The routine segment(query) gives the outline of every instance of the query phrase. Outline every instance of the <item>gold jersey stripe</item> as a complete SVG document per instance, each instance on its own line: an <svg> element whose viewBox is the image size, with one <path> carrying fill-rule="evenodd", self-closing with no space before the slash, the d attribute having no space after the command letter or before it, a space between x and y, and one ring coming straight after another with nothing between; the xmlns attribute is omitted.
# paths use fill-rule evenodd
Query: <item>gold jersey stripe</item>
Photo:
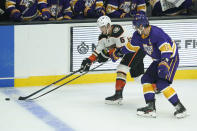
<svg viewBox="0 0 197 131"><path fill-rule="evenodd" d="M127 50L134 52L136 52L141 48L138 46L134 46L130 44L132 43L128 42L126 45Z"/></svg>
<svg viewBox="0 0 197 131"><path fill-rule="evenodd" d="M160 53L173 52L172 49L171 45L169 45L171 44L166 42L162 44L159 48L159 50L162 52Z"/></svg>
<svg viewBox="0 0 197 131"><path fill-rule="evenodd" d="M153 88L152 84L146 83L148 84L143 84L143 93L145 94L149 93L153 93L154 92L154 88Z"/></svg>
<svg viewBox="0 0 197 131"><path fill-rule="evenodd" d="M176 94L176 92L172 87L168 86L167 88L162 91L164 95L167 99L169 99Z"/></svg>

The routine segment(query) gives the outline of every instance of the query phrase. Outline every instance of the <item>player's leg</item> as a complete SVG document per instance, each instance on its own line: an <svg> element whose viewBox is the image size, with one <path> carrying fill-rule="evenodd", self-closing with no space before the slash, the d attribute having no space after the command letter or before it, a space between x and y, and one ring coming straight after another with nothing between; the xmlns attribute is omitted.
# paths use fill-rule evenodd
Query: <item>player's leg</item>
<svg viewBox="0 0 197 131"><path fill-rule="evenodd" d="M175 107L176 111L174 112L174 116L178 118L181 118L186 116L187 115L186 113L186 109L182 104L180 101L176 92L170 85L170 84L167 80L161 79L157 81L157 86L160 91L161 89L161 91L171 104Z"/></svg>
<svg viewBox="0 0 197 131"><path fill-rule="evenodd" d="M123 99L122 94L123 90L126 83L126 81L127 71L128 73L130 68L129 65L130 61L132 61L135 56L136 53L129 53L125 55L122 59L120 63L117 68L117 74L115 88L115 94L112 96L106 98L105 101L106 104L122 104L122 97Z"/></svg>
<svg viewBox="0 0 197 131"><path fill-rule="evenodd" d="M149 67L145 73L142 77L141 82L143 86L143 90L145 101L147 105L147 106L140 108L137 109L137 115L141 116L152 117L156 117L156 113L155 100L155 95L154 88L152 84L153 82L154 84L157 77L157 68L158 62L153 62Z"/></svg>
<svg viewBox="0 0 197 131"><path fill-rule="evenodd" d="M130 75L137 83L141 83L141 78L143 73L144 75L144 65L143 60L145 56L145 54L143 50L141 49L131 57L127 58L128 59L128 63L126 63L130 68Z"/></svg>
<svg viewBox="0 0 197 131"><path fill-rule="evenodd" d="M129 67L122 64L119 64L117 68L117 74L115 88L115 94L109 97L105 98L105 103L108 104L122 104L122 97L123 99L122 94L123 90L126 83L126 78L128 70L129 72Z"/></svg>
<svg viewBox="0 0 197 131"><path fill-rule="evenodd" d="M182 118L186 116L187 116L186 111L186 109L180 101L178 97L176 92L170 85L173 81L176 71L178 67L179 61L179 57L177 54L177 56L169 61L170 65L169 63L170 68L169 71L169 75L165 78L167 79L159 79L157 82L157 86L158 88L164 95L175 108L177 110L174 112L174 116L178 118Z"/></svg>
<svg viewBox="0 0 197 131"><path fill-rule="evenodd" d="M132 67L130 67L130 70L129 70L131 78L134 78L134 81L141 84L141 78L144 73L144 66L143 59L141 62L137 64L134 62L131 64L136 64L136 66Z"/></svg>
<svg viewBox="0 0 197 131"><path fill-rule="evenodd" d="M129 65L130 67L130 75L132 79L133 77L135 82L136 80L136 82L141 84L141 78L143 73L144 75L144 64L143 60L145 56L144 52L141 50L139 50L132 62L131 61ZM152 84L154 88L155 93L157 94L161 93L157 88L155 83L152 83Z"/></svg>

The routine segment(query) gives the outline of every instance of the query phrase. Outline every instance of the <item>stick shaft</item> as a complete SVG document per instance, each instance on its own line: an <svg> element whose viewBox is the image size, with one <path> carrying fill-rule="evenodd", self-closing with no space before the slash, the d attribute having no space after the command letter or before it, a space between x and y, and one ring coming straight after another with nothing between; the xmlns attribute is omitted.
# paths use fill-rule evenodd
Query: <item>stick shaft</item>
<svg viewBox="0 0 197 131"><path fill-rule="evenodd" d="M61 87L75 80L84 75L88 73L89 71L86 72L76 77L61 85L53 89L49 90L49 91L38 96L34 98L28 100L34 100L43 96L55 90L56 90ZM101 63L101 64L95 67L90 70L91 71L103 65L105 63Z"/></svg>
<svg viewBox="0 0 197 131"><path fill-rule="evenodd" d="M29 95L24 97L21 96L17 99L21 100L24 100L42 91L55 84L73 75L80 71L80 70L81 69L77 70L69 74L70 75L65 76L62 78L52 83L37 91L32 93L32 94Z"/></svg>

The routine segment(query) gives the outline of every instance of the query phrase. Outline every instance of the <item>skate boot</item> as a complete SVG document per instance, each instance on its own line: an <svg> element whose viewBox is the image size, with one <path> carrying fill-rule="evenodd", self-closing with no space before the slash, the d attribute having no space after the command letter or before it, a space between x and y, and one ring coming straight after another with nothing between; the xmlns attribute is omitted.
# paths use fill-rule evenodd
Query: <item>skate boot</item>
<svg viewBox="0 0 197 131"><path fill-rule="evenodd" d="M147 117L151 117L156 118L156 111L155 104L155 100L153 101L147 102L147 106L146 107L138 108L137 111L137 115Z"/></svg>
<svg viewBox="0 0 197 131"><path fill-rule="evenodd" d="M182 105L183 104L179 101L177 105L175 106L176 110L174 113L174 116L177 118L183 118L187 116L186 112L186 108Z"/></svg>
<svg viewBox="0 0 197 131"><path fill-rule="evenodd" d="M122 103L122 98L123 100L122 95L122 90L118 91L116 91L116 93L112 96L105 98L105 104L117 105L121 105Z"/></svg>

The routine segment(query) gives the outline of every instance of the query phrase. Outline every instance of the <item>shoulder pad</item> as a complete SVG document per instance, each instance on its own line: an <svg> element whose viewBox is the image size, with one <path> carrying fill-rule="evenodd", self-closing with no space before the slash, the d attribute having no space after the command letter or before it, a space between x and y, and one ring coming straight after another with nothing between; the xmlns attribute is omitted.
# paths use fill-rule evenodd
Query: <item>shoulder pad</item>
<svg viewBox="0 0 197 131"><path fill-rule="evenodd" d="M101 34L100 33L98 40L100 40L104 38L107 38L107 35Z"/></svg>
<svg viewBox="0 0 197 131"><path fill-rule="evenodd" d="M118 37L123 34L124 30L123 30L122 26L118 25L112 25L112 32L111 36L114 37Z"/></svg>

